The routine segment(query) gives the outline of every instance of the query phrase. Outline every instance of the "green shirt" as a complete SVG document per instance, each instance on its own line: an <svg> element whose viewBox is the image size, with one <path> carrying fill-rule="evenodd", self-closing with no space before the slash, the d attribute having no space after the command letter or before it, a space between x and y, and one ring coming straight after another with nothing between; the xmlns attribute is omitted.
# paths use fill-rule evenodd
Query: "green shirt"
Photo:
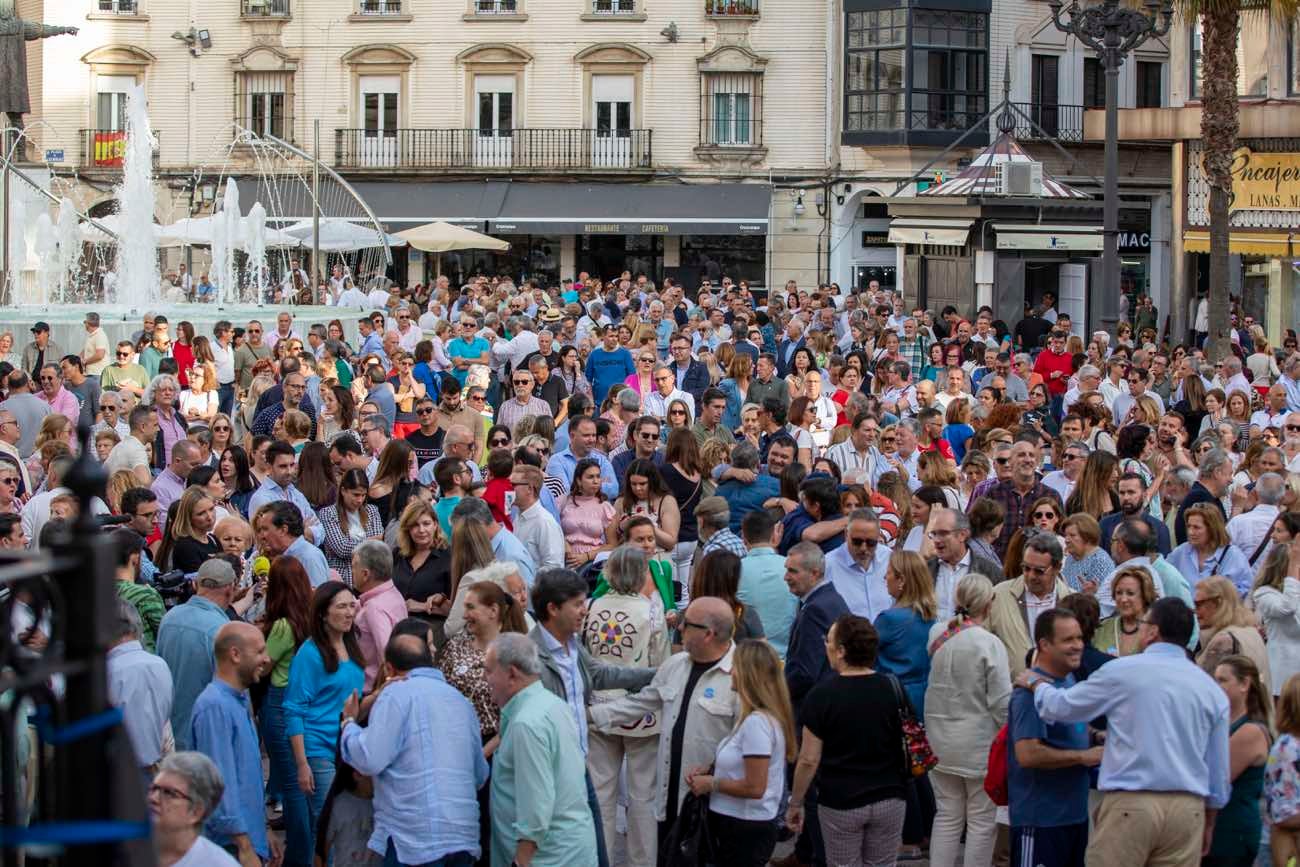
<svg viewBox="0 0 1300 867"><path fill-rule="evenodd" d="M539 846L531 863L536 867L593 867L597 864L594 825L586 794L585 765L572 712L567 704L536 681L513 696L501 711L500 729L501 743L494 757L491 781L492 867L506 867L512 862L519 839L531 840Z"/></svg>
<svg viewBox="0 0 1300 867"><path fill-rule="evenodd" d="M141 642L145 650L151 653L155 652L156 639L158 627L165 612L165 607L161 596L152 586L120 580L116 583L118 596L136 609L141 619L143 630Z"/></svg>
<svg viewBox="0 0 1300 867"><path fill-rule="evenodd" d="M288 686L289 670L298 646L288 619L280 618L272 626L266 640L267 653L273 664L270 682L271 686L282 688Z"/></svg>
<svg viewBox="0 0 1300 867"><path fill-rule="evenodd" d="M665 612L676 611L673 583L673 569L671 561L658 558L651 558L648 563L651 576L663 602ZM592 593L592 598L597 599L608 593L610 588L608 582L602 572L598 577L597 583Z"/></svg>
<svg viewBox="0 0 1300 867"><path fill-rule="evenodd" d="M121 381L129 379L133 381L142 388L146 387L150 381L147 371L139 364L131 363L124 366L113 364L104 369L100 376L101 391L117 390Z"/></svg>

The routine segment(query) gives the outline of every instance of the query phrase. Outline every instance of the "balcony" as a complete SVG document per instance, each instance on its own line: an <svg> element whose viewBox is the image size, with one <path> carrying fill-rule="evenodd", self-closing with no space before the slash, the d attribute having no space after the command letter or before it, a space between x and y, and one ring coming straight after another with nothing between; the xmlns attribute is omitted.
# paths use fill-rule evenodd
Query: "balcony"
<svg viewBox="0 0 1300 867"><path fill-rule="evenodd" d="M290 0L241 0L241 16L247 18L291 18Z"/></svg>
<svg viewBox="0 0 1300 867"><path fill-rule="evenodd" d="M710 17L755 17L759 15L759 0L704 0L705 14Z"/></svg>
<svg viewBox="0 0 1300 867"><path fill-rule="evenodd" d="M92 171L121 172L127 144L125 131L117 130L86 129L79 132L82 146L80 168ZM155 130L155 147L153 153L153 168L157 169L159 164L158 134Z"/></svg>
<svg viewBox="0 0 1300 867"><path fill-rule="evenodd" d="M1023 114L1016 113L1014 134L1015 138L1022 141L1042 141L1054 139L1063 143L1079 143L1083 141L1083 118L1086 107L1081 105L1026 103L1013 103ZM1026 116L1034 121L1031 124Z"/></svg>
<svg viewBox="0 0 1300 867"><path fill-rule="evenodd" d="M606 17L617 16L624 17L637 15L636 0L592 0L591 14L600 17Z"/></svg>
<svg viewBox="0 0 1300 867"><path fill-rule="evenodd" d="M563 128L508 130L448 129L399 129L384 135L361 129L336 129L335 167L368 170L424 170L450 173L459 171L642 172L652 169L652 131L647 129L600 130Z"/></svg>

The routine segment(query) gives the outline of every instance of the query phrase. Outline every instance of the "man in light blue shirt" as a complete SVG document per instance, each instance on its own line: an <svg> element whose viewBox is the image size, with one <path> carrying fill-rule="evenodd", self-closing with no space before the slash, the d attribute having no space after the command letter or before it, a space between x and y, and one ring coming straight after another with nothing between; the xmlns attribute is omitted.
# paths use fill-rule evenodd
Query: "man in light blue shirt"
<svg viewBox="0 0 1300 867"><path fill-rule="evenodd" d="M526 546L510 531L495 521L486 502L478 497L464 497L452 511L451 519L453 527L463 520L470 520L482 525L490 537L493 552L497 560L514 562L518 567L520 576L528 587L532 587L536 571L536 565Z"/></svg>
<svg viewBox="0 0 1300 867"><path fill-rule="evenodd" d="M113 643L106 658L109 701L122 710L124 724L139 767L143 770L146 780L153 780L151 770L163 755L164 725L169 721L172 704L173 685L170 670L165 662L157 656L145 650L141 643L142 624L136 609L128 601L117 599L117 615L113 622L115 635L110 638Z"/></svg>
<svg viewBox="0 0 1300 867"><path fill-rule="evenodd" d="M871 508L855 509L849 516L845 534L845 543L827 554L825 560L826 578L830 580L852 613L865 618L874 623L879 614L893 606L893 600L887 589L885 575L891 553L881 540L879 516Z"/></svg>
<svg viewBox="0 0 1300 867"><path fill-rule="evenodd" d="M222 797L206 823L205 834L216 843L233 848L243 864L272 858L272 845L267 833L260 741L253 720L248 690L271 665L261 630L249 623L231 622L222 627L214 642L216 674L197 699L193 707L190 736L194 749L209 757L220 771L224 785Z"/></svg>
<svg viewBox="0 0 1300 867"><path fill-rule="evenodd" d="M1288 410L1292 412L1300 412L1300 358L1293 358L1286 365L1279 382L1286 390Z"/></svg>
<svg viewBox="0 0 1300 867"><path fill-rule="evenodd" d="M358 318L358 328L362 341L356 357L363 359L368 356L377 356L386 370L390 366L390 362L383 349L382 336L375 330L373 321L367 317Z"/></svg>
<svg viewBox="0 0 1300 867"><path fill-rule="evenodd" d="M390 677L400 678L388 684L374 704L364 729L356 721L360 702L355 694L344 704L340 743L343 759L360 773L374 777L374 829L368 843L369 849L401 864L454 863L457 856L471 863L481 856L477 791L488 780L488 767L482 752L477 715L468 700L449 684L435 666L427 644L415 635L393 635L385 650L385 665Z"/></svg>
<svg viewBox="0 0 1300 867"><path fill-rule="evenodd" d="M550 692L539 680L542 668L536 644L525 636L505 632L488 648L484 662L485 673L495 701L501 708L501 743L495 755L491 779L492 865L502 867L514 863L526 863L536 867L597 867L600 837L588 800L589 784L585 783L585 763L572 716L564 701Z"/></svg>
<svg viewBox="0 0 1300 867"><path fill-rule="evenodd" d="M1231 793L1229 749L1229 703L1221 688L1186 655L1195 615L1181 600L1168 597L1155 601L1142 620L1138 631L1143 653L1115 660L1097 670L1085 681L1068 688L1054 687L1045 676L1028 669L1017 677L1016 685L1033 691L1036 711L1045 722L1084 722L1106 714L1108 726L1098 785L1104 796L1086 855L1089 864L1197 863L1213 832L1215 814L1226 804Z"/></svg>
<svg viewBox="0 0 1300 867"><path fill-rule="evenodd" d="M297 470L296 462L297 456L290 444L283 441L276 441L267 448L267 462L270 466L270 471L261 485L249 499L248 514L255 515L265 504L283 501L292 504L298 511L303 528L298 535L309 535L312 542L319 544L323 537L323 529L310 503L294 484Z"/></svg>
<svg viewBox="0 0 1300 867"><path fill-rule="evenodd" d="M553 454L546 466L546 474L561 479L567 492L571 486L577 464L580 460L588 458L596 460L601 470L601 490L610 501L617 499L619 492L619 483L612 464L606 455L596 450L596 421L588 416L581 416L571 420L569 424L570 439L568 448Z"/></svg>
<svg viewBox="0 0 1300 867"><path fill-rule="evenodd" d="M775 551L780 539L780 522L765 508L746 514L741 524L741 532L747 551L741 562L741 576L737 593L737 601L756 610L768 642L784 661L790 632L798 606L798 600L789 590L784 580L786 558Z"/></svg>
<svg viewBox="0 0 1300 867"><path fill-rule="evenodd" d="M298 560L306 572L313 588L318 587L329 580L329 566L322 552L302 535L303 526L298 512L290 502L281 500L268 503L256 510L250 510L258 551L269 558L284 555Z"/></svg>
<svg viewBox="0 0 1300 867"><path fill-rule="evenodd" d="M213 644L219 630L230 621L225 610L233 602L236 586L236 577L230 564L220 559L210 559L202 564L195 576L195 595L184 603L173 608L163 617L159 627L156 646L158 655L166 662L171 672L174 687L171 714L172 729L178 750L192 750L190 719L195 700L211 681L215 667Z"/></svg>

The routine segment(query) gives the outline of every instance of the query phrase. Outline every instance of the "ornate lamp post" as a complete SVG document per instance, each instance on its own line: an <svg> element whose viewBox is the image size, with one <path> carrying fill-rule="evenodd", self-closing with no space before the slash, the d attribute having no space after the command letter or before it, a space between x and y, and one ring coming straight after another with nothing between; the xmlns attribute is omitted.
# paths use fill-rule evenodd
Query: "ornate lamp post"
<svg viewBox="0 0 1300 867"><path fill-rule="evenodd" d="M1063 3L1059 0L1049 0L1053 22L1059 30L1073 36L1096 53L1105 72L1105 114L1103 227L1104 233L1102 298L1099 306L1102 329L1114 334L1118 320L1119 303L1118 214L1119 207L1118 180L1118 75L1125 56L1149 38L1163 36L1169 32L1173 15L1173 0L1144 0L1145 10L1126 7L1117 0L1107 0L1085 7L1075 0L1064 11L1067 17L1062 21Z"/></svg>

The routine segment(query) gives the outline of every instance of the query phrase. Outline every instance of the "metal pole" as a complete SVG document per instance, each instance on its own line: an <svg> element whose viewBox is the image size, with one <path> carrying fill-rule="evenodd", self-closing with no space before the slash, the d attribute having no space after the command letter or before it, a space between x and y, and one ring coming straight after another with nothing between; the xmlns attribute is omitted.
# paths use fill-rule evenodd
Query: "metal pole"
<svg viewBox="0 0 1300 867"><path fill-rule="evenodd" d="M319 244L320 214L319 196L320 192L320 121L318 117L314 122L313 177L313 257L312 262L313 284L310 288L310 294L313 300L320 304L322 299L317 298L317 290L322 274L320 266L320 248Z"/></svg>
<svg viewBox="0 0 1300 867"><path fill-rule="evenodd" d="M12 287L10 283L10 190L11 180L8 160L4 160L3 169L3 249L0 253L0 262L4 263L0 271L0 303L12 303Z"/></svg>
<svg viewBox="0 0 1300 867"><path fill-rule="evenodd" d="M1118 49L1120 38L1116 28L1108 28L1105 38L1105 50L1102 57L1106 78L1104 164L1103 231L1104 236L1102 297L1099 304L1100 328L1110 334L1116 334L1119 310L1118 212L1119 208L1118 177L1118 89L1119 68L1124 59Z"/></svg>

